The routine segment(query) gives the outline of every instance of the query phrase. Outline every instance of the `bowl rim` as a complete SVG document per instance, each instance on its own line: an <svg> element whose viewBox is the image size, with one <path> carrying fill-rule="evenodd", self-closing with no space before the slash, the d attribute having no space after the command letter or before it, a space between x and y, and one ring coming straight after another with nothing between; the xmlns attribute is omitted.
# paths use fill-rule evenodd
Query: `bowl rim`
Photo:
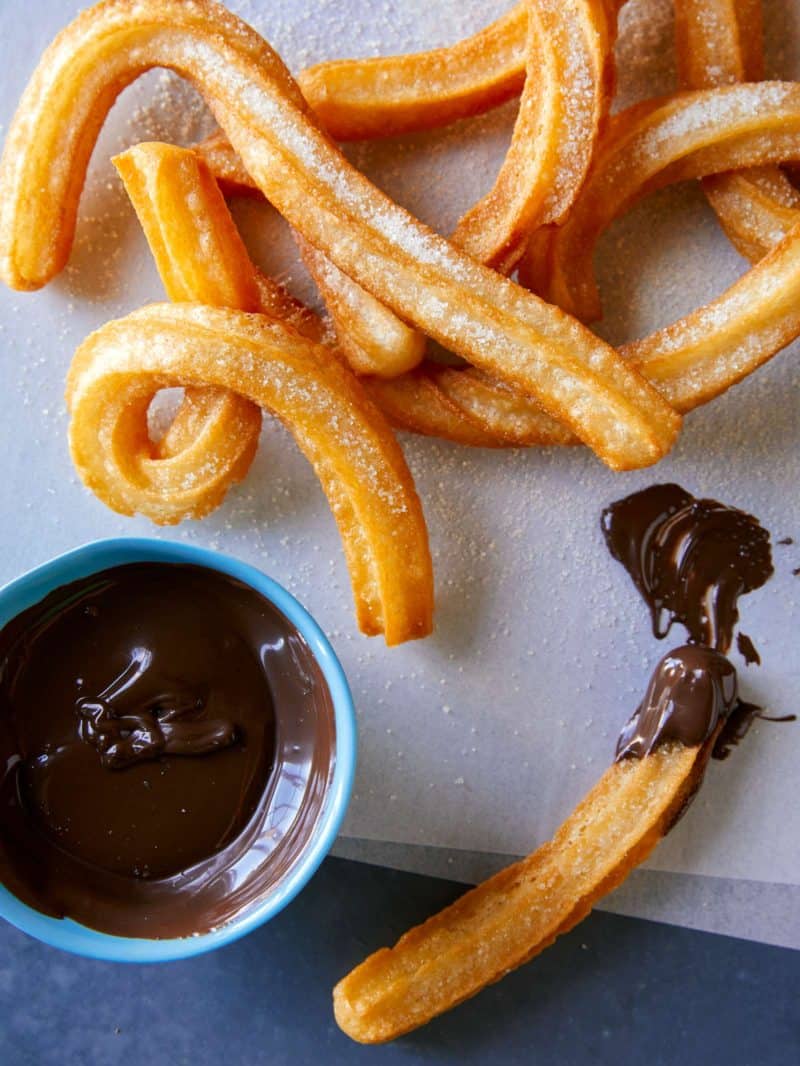
<svg viewBox="0 0 800 1066"><path fill-rule="evenodd" d="M143 537L118 537L91 541L61 554L15 578L0 589L0 627L62 585L113 566L139 562L173 562L203 566L242 581L264 596L296 626L311 648L331 692L336 736L334 773L313 837L281 881L258 903L217 929L183 938L157 939L121 937L95 930L67 918L61 919L44 914L27 905L0 883L0 916L22 931L51 946L88 958L124 962L154 962L186 959L232 943L278 914L307 884L331 848L347 810L353 786L357 751L356 715L352 694L340 661L318 623L289 591L255 566L214 549L168 540Z"/></svg>

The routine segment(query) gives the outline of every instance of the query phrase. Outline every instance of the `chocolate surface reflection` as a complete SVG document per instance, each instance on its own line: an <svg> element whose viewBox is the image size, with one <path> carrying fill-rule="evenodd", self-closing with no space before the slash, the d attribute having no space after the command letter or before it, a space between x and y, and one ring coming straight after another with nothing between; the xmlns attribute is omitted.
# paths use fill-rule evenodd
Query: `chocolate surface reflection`
<svg viewBox="0 0 800 1066"><path fill-rule="evenodd" d="M650 753L659 744L675 740L689 747L700 745L716 733L721 720L727 719L738 703L736 671L728 659L712 649L697 645L686 645L675 649L662 658L655 670L643 700L621 733L616 750L617 758L633 757L640 758Z"/></svg>
<svg viewBox="0 0 800 1066"><path fill-rule="evenodd" d="M725 653L729 650L738 618L738 597L762 586L773 573L769 534L752 515L713 500L696 498L676 484L662 484L640 491L608 507L602 514L602 528L611 554L624 565L650 610L654 635L662 639L676 621L686 626L691 643L707 645Z"/></svg>
<svg viewBox="0 0 800 1066"><path fill-rule="evenodd" d="M248 908L289 869L314 831L333 771L335 739L331 694L312 653L296 628L259 593L229 577L201 567L144 562L110 569L54 591L0 631L0 877L17 896L47 914L70 917L106 932L135 936L179 936L209 930Z"/></svg>
<svg viewBox="0 0 800 1066"><path fill-rule="evenodd" d="M725 655L730 649L739 615L739 597L762 586L773 573L770 536L754 516L711 499L697 499L676 484L655 485L616 502L602 512L601 524L610 553L625 566L650 611L654 636L664 638L675 621L686 626L690 643L665 655L655 669L642 702L624 728L617 744L616 759L645 756L660 744L675 740L687 746L698 746L713 738L712 756L722 760L746 734L755 717L771 721L792 721L795 717L770 718L761 714L761 708L738 698L736 670ZM748 665L761 663L760 656L750 637L739 631L736 646Z"/></svg>

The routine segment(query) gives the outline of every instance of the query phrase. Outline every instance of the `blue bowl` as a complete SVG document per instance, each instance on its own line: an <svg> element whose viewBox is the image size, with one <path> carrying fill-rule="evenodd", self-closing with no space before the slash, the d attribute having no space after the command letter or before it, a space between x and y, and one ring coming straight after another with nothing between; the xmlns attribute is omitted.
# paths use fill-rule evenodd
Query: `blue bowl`
<svg viewBox="0 0 800 1066"><path fill-rule="evenodd" d="M266 889L262 900L217 929L185 938L165 939L125 938L102 933L68 919L53 918L32 909L0 884L0 917L46 944L83 956L120 962L155 962L189 958L231 943L278 914L309 881L334 842L350 800L356 761L356 723L352 697L342 666L318 624L287 590L252 566L211 550L173 542L142 538L121 538L92 542L45 563L0 589L0 627L59 587L113 566L146 561L192 564L216 570L249 585L274 604L301 633L316 657L330 690L334 709L336 744L333 778L315 830L293 867L275 885Z"/></svg>

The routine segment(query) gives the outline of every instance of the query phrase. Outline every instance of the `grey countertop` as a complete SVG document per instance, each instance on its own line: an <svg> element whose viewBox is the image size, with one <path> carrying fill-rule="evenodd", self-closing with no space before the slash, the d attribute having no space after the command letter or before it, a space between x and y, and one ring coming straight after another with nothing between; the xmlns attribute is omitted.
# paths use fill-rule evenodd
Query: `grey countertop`
<svg viewBox="0 0 800 1066"><path fill-rule="evenodd" d="M789 1066L800 1061L800 952L597 912L534 962L417 1033L383 1048L361 1048L342 1035L333 1021L329 993L336 980L367 953L387 943L462 891L456 883L330 858L302 895L271 923L230 947L194 960L153 966L115 965L76 958L43 946L4 924L0 930L0 1061L5 1066L107 1066L129 1063L245 1066L373 1061L388 1066L399 1063L599 1064Z"/></svg>

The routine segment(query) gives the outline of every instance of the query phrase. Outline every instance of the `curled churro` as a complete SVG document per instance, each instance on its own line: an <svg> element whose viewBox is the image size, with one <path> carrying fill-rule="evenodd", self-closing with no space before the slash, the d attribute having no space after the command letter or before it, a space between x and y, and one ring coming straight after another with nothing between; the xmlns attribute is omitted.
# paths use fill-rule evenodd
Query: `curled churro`
<svg viewBox="0 0 800 1066"><path fill-rule="evenodd" d="M605 344L573 320L463 255L383 195L349 164L317 126L284 66L265 42L239 20L209 1L107 0L80 17L55 40L26 90L6 145L0 177L0 272L10 284L25 288L41 286L64 265L73 237L78 198L93 141L116 94L147 68L163 65L187 76L205 95L218 121L263 193L304 237L365 288L419 328L475 364L530 393L548 413L562 421L615 469L643 466L657 461L672 445L681 421L669 405ZM48 195L31 196L28 190L45 186Z"/></svg>
<svg viewBox="0 0 800 1066"><path fill-rule="evenodd" d="M692 90L746 81L755 81L763 78L762 16L760 0L675 0L677 58L682 85ZM800 194L777 167L765 167L707 177L703 181L704 191L725 232L739 252L756 263L800 220Z"/></svg>
<svg viewBox="0 0 800 1066"><path fill-rule="evenodd" d="M598 238L611 222L644 195L674 182L740 168L800 158L800 86L794 83L765 82L681 94L637 105L611 118L607 135L601 140L589 180L584 186L566 223L557 229L543 230L530 242L525 261L525 282L584 320L596 319L601 311L591 257Z"/></svg>
<svg viewBox="0 0 800 1066"><path fill-rule="evenodd" d="M275 403L267 391L257 399L258 362L254 363L249 400L243 390L225 391L217 385L186 388L186 398L165 436L156 446L149 439L144 418L153 391L153 373L131 378L124 395L106 393L107 409L95 400L94 423L86 424L79 410L73 410L72 440L85 442L81 452L75 443L72 451L83 478L110 506L128 513L139 511L161 523L202 516L220 503L229 485L243 476L257 447L262 405ZM204 163L190 150L157 143L138 145L114 160L137 211L167 291L171 298L259 312L271 320L283 354L301 355L306 361L284 368L288 383L294 375L298 401L323 357L316 345L322 338L322 324L316 316L253 266L220 192ZM385 426L362 396L359 401L362 425L348 431L344 418L360 392L353 381L343 390L347 375L337 369L327 375L330 433L338 427L355 452L353 467L375 463L376 488L383 479L385 500L395 499L405 516L397 530L412 558L408 586L404 588L403 571L381 580L379 613L369 590L380 567L396 566L392 554L385 546L390 517L382 514L379 500L373 507L379 518L370 528L361 524L371 511L362 497L358 508L351 502L364 488L344 490L322 479L344 538L361 627L368 633L378 632L386 621L387 642L392 643L429 632L432 609L432 582L424 522L408 471ZM324 454L325 440L304 444L302 434L298 440L320 473L333 466ZM284 399L275 412L295 428ZM397 470L396 485L380 469L388 464ZM182 374L186 368L177 355L169 373ZM92 441L93 434L109 444L111 455L104 455L104 446ZM338 389L341 413L334 411Z"/></svg>
<svg viewBox="0 0 800 1066"><path fill-rule="evenodd" d="M112 508L125 514L158 506L160 473L172 460L154 460L146 429L147 408L158 389L175 386L225 389L271 411L287 425L317 473L339 527L352 580L359 626L366 634L384 633L388 645L428 634L431 628L432 588L431 565L424 520L411 476L393 435L350 373L321 347L263 316L190 304L153 305L107 325L89 337L77 352L69 374L67 394L71 417L70 444L73 461L84 482ZM214 492L214 470L209 468L202 434L173 460L187 471L187 492L194 493L191 474L199 472ZM212 441L211 461L220 442Z"/></svg>
<svg viewBox="0 0 800 1066"><path fill-rule="evenodd" d="M610 104L614 78L612 53L617 21L602 0L527 0L528 22L526 53L527 76L511 143L493 188L461 218L452 240L475 258L508 273L520 258L530 231L541 225L561 220L568 211L586 175L600 127Z"/></svg>

